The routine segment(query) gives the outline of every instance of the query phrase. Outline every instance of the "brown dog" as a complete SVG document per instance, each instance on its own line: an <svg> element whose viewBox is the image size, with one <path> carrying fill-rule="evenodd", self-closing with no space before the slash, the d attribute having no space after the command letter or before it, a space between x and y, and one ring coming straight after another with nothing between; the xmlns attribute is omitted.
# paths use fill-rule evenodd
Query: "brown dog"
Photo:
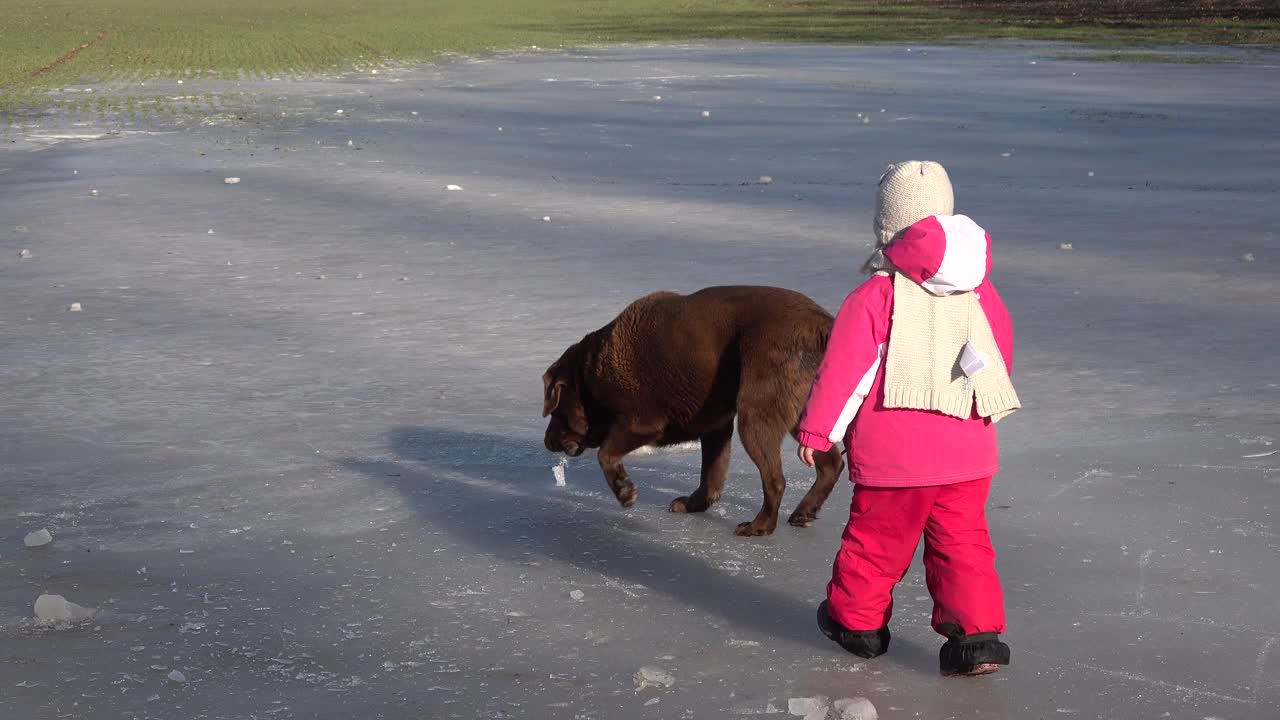
<svg viewBox="0 0 1280 720"><path fill-rule="evenodd" d="M727 477L735 414L742 444L762 475L764 505L753 521L737 525L737 535L768 535L775 529L785 484L780 449L784 436L794 432L833 325L833 317L806 296L787 290L764 287L713 287L686 296L665 292L648 295L627 306L612 322L573 345L545 372L543 417L550 416L545 438L546 449L576 457L589 448L599 448L598 460L610 488L624 508L633 505L638 494L621 461L639 447L701 441L701 485L689 496L674 499L671 512L704 512L720 498ZM793 526L811 525L844 466L838 446L817 456L817 479L788 520Z"/></svg>

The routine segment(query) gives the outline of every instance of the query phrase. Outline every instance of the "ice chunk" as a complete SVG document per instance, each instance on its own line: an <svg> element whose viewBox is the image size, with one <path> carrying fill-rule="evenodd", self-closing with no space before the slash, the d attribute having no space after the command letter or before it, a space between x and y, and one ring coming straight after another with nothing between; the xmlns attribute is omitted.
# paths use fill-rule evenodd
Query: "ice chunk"
<svg viewBox="0 0 1280 720"><path fill-rule="evenodd" d="M36 600L34 606L35 617L42 624L50 625L61 623L72 623L87 620L95 614L94 610L77 605L68 601L61 595L42 594Z"/></svg>
<svg viewBox="0 0 1280 720"><path fill-rule="evenodd" d="M168 679L176 683L186 683L187 681L185 674L177 670L172 670L167 676Z"/></svg>
<svg viewBox="0 0 1280 720"><path fill-rule="evenodd" d="M829 707L829 700L824 696L814 696L816 697L792 698L788 699L788 711L791 715L801 717L805 720L824 720Z"/></svg>
<svg viewBox="0 0 1280 720"><path fill-rule="evenodd" d="M837 720L877 720L878 714L873 704L866 697L856 697L837 700L833 705Z"/></svg>
<svg viewBox="0 0 1280 720"><path fill-rule="evenodd" d="M569 597L573 600L577 601L581 601L585 599L585 594L582 590L575 589L569 592Z"/></svg>
<svg viewBox="0 0 1280 720"><path fill-rule="evenodd" d="M551 217L549 216L543 216L542 219L545 222L551 222Z"/></svg>
<svg viewBox="0 0 1280 720"><path fill-rule="evenodd" d="M241 181L239 177L224 177L224 183L230 185L237 184Z"/></svg>
<svg viewBox="0 0 1280 720"><path fill-rule="evenodd" d="M82 312L82 306L80 302L74 302L69 305L67 309L70 312Z"/></svg>
<svg viewBox="0 0 1280 720"><path fill-rule="evenodd" d="M1255 262L1255 256L1250 252L1246 253L1241 257L1244 262Z"/></svg>
<svg viewBox="0 0 1280 720"><path fill-rule="evenodd" d="M553 467L552 471L556 486L561 487L566 486L566 470L568 462L568 456L562 456L558 465Z"/></svg>
<svg viewBox="0 0 1280 720"><path fill-rule="evenodd" d="M28 249L21 249L18 256L22 259L27 259L32 257L32 252Z"/></svg>
<svg viewBox="0 0 1280 720"><path fill-rule="evenodd" d="M657 667L649 666L643 666L634 674L634 679L637 689L643 689L649 687L668 688L675 684L675 677L670 673Z"/></svg>
<svg viewBox="0 0 1280 720"><path fill-rule="evenodd" d="M34 547L40 547L48 544L52 542L52 536L46 527L24 536L24 545L29 548Z"/></svg>
<svg viewBox="0 0 1280 720"><path fill-rule="evenodd" d="M701 116L704 118L709 118L711 115L710 111L705 110L701 112Z"/></svg>
<svg viewBox="0 0 1280 720"><path fill-rule="evenodd" d="M761 175L758 180L758 183L765 185L772 184L773 180L772 176L766 175Z"/></svg>
<svg viewBox="0 0 1280 720"><path fill-rule="evenodd" d="M446 190L451 191L459 191L463 190L462 186L453 184L446 185Z"/></svg>
<svg viewBox="0 0 1280 720"><path fill-rule="evenodd" d="M1073 250L1073 243L1059 243L1059 250Z"/></svg>
<svg viewBox="0 0 1280 720"><path fill-rule="evenodd" d="M651 706L660 703L660 697L654 697L644 702L644 706Z"/></svg>
<svg viewBox="0 0 1280 720"><path fill-rule="evenodd" d="M93 197L99 195L99 191L95 188L96 189L91 189L90 193Z"/></svg>

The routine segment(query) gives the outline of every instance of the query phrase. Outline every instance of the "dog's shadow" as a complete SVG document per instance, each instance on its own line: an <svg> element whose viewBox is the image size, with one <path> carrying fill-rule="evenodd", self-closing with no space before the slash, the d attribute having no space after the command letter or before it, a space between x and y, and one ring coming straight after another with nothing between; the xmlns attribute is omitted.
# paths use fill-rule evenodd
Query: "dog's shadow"
<svg viewBox="0 0 1280 720"><path fill-rule="evenodd" d="M801 643L843 662L852 659L817 631L814 604L720 569L703 559L653 540L653 529L638 513L619 510L599 477L599 512L587 508L594 498L550 492L552 456L538 443L501 436L418 427L399 427L389 432L389 445L397 460L390 462L354 458L341 461L344 466L394 488L434 528L444 529L452 539L501 560L524 562L538 558L607 576L625 586L641 585L738 628L793 643ZM908 640L894 638L893 660L919 670L934 661L926 650ZM729 543L772 542L732 537L732 524L722 525ZM654 492L641 494L655 504Z"/></svg>

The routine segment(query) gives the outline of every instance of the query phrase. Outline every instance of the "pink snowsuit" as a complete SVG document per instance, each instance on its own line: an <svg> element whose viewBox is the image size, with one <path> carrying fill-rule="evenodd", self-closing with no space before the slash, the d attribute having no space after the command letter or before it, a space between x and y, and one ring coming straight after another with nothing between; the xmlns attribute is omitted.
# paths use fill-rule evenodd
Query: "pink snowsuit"
<svg viewBox="0 0 1280 720"><path fill-rule="evenodd" d="M926 582L934 602L932 626L944 636L1005 631L1003 598L985 516L985 502L998 465L996 428L975 410L967 420L936 412L908 409L889 409L884 406L884 364L893 316L893 277L876 274L855 289L842 305L800 424L800 444L822 451L841 441L848 449L851 480L855 483L851 512L828 586L829 614L849 631L875 630L887 626L892 610L892 590L905 574L923 533ZM989 235L963 216L932 216L915 223L883 252L896 269L937 295L972 291L976 293L1008 370L1012 371L1013 330L1009 314L987 276L991 268Z"/></svg>

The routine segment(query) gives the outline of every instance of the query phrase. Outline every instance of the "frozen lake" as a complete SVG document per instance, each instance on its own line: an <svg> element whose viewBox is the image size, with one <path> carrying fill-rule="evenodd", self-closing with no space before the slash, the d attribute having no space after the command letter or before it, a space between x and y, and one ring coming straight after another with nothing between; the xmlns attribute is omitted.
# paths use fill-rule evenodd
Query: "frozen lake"
<svg viewBox="0 0 1280 720"><path fill-rule="evenodd" d="M247 92L255 110L244 124L123 127L48 115L5 130L0 162L0 704L12 718L787 718L791 698L869 698L883 719L1162 718L1276 720L1280 709L1280 347L1279 56L1260 50L1231 63L1112 64L1066 59L1060 46L857 47L715 44L507 56L333 79L173 85L176 92ZM957 207L992 233L998 285L1017 324L1015 379L1026 408L1001 426L1003 464L988 509L1008 603L1013 666L985 680L942 679L920 565L899 588L890 654L862 662L820 635L813 621L846 516L851 487L842 480L815 527L742 540L731 532L759 506L759 478L738 446L722 514L672 516L667 503L697 485L697 452L663 452L631 460L639 503L619 509L590 455L569 464L566 487L554 487L555 458L542 449L541 372L566 346L648 291L752 282L801 289L833 311L855 283L870 242L875 182L886 163L915 157L943 161L956 185ZM47 591L100 612L86 625L44 629L31 620L34 600ZM788 514L811 480L787 444ZM672 687L637 689L633 676L644 665L672 673ZM28 550L23 536L44 527L54 542Z"/></svg>

